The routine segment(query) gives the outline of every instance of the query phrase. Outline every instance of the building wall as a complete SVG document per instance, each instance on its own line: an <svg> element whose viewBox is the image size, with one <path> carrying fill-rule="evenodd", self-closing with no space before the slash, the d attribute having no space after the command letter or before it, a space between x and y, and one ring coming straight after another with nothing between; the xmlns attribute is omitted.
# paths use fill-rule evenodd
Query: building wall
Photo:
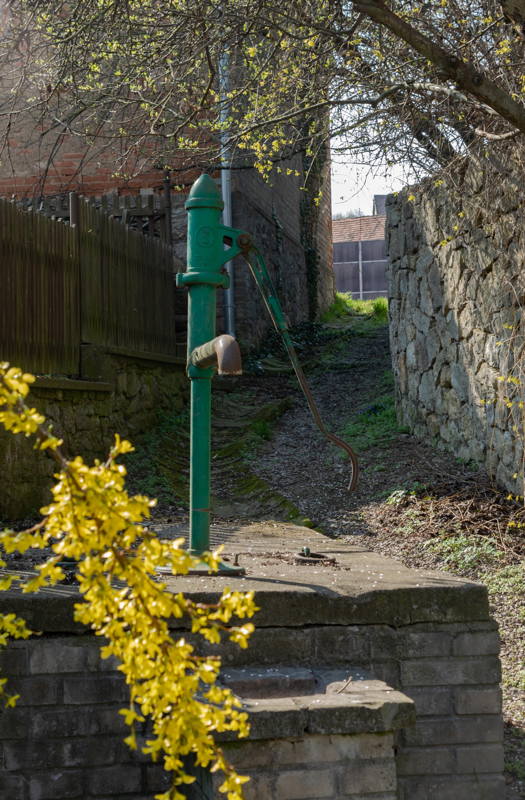
<svg viewBox="0 0 525 800"><path fill-rule="evenodd" d="M333 255L336 291L351 293L355 298L368 300L387 295L385 224L385 215L373 215L362 217L333 220Z"/></svg>
<svg viewBox="0 0 525 800"><path fill-rule="evenodd" d="M297 155L289 166L293 174L276 173L271 184L266 184L255 171L238 171L233 177L233 226L250 232L264 257L277 293L290 325L317 319L333 301L335 288L332 262L330 176L328 161L320 161L312 171L306 187L302 186L304 179L304 166ZM236 285L239 333L245 346L256 345L271 327L268 315L247 267L241 259L236 259Z"/></svg>
<svg viewBox="0 0 525 800"><path fill-rule="evenodd" d="M262 252L278 296L292 326L308 318L309 312L308 286L305 255L301 240L300 178L277 175L273 185L266 184L254 170L233 174L232 191L233 227L250 232L256 245ZM237 333L244 349L257 345L272 325L257 287L244 260L238 257L235 261L235 278Z"/></svg>
<svg viewBox="0 0 525 800"><path fill-rule="evenodd" d="M453 452L458 457L485 465L490 475L509 490L518 491L523 484L523 429L522 395L525 282L525 203L519 154L510 148L506 165L465 163L449 184L429 181L414 189L390 197L387 207L390 297L391 345L400 419L415 434Z"/></svg>
<svg viewBox="0 0 525 800"><path fill-rule="evenodd" d="M87 146L79 136L65 135L56 140L51 136L41 137L38 129L30 122L25 126L14 126L8 139L8 148L3 154L0 164L0 196L28 197L58 194L74 190L86 196L94 196L117 190L124 192L135 192L144 187L161 188L164 175L164 168L152 169L155 154L131 155L123 169L117 173L117 165L125 148L125 142ZM198 176L189 172L181 177L181 183L190 183Z"/></svg>

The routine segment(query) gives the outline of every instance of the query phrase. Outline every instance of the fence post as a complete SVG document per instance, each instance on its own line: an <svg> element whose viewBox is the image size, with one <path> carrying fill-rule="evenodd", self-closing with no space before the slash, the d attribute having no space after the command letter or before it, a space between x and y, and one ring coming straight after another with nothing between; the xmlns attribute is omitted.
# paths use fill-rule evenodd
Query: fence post
<svg viewBox="0 0 525 800"><path fill-rule="evenodd" d="M164 193L164 205L165 217L164 219L165 227L164 231L167 244L171 247L172 241L172 213L171 190L171 179L169 170L166 170L163 181Z"/></svg>
<svg viewBox="0 0 525 800"><path fill-rule="evenodd" d="M79 200L78 196L76 192L69 192L69 215L70 227L74 228L78 228L79 222Z"/></svg>

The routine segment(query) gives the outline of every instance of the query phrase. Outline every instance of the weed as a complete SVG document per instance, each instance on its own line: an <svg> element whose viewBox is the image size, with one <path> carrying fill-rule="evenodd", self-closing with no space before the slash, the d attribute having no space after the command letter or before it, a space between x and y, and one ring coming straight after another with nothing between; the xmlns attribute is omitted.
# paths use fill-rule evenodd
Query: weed
<svg viewBox="0 0 525 800"><path fill-rule="evenodd" d="M504 553L489 537L477 534L471 534L443 532L438 539L433 539L424 543L427 548L442 558L443 566L462 572L466 572L495 564L503 558Z"/></svg>
<svg viewBox="0 0 525 800"><path fill-rule="evenodd" d="M509 773L519 780L525 780L525 763L517 759L510 759L505 761L505 771Z"/></svg>
<svg viewBox="0 0 525 800"><path fill-rule="evenodd" d="M474 459L457 457L455 460L457 464L464 466L466 470L473 472L479 471L480 465L476 461L472 460Z"/></svg>
<svg viewBox="0 0 525 800"><path fill-rule="evenodd" d="M384 503L387 505L399 505L410 497L415 497L423 491L426 490L426 485L416 482L409 487L402 487L389 492Z"/></svg>
<svg viewBox="0 0 525 800"><path fill-rule="evenodd" d="M334 301L327 311L322 315L321 320L323 323L348 320L352 317L361 316L365 316L372 320L377 324L386 324L388 321L388 304L386 298L382 297L376 298L372 300L359 300L353 299L351 293L346 293L336 292Z"/></svg>
<svg viewBox="0 0 525 800"><path fill-rule="evenodd" d="M398 489L391 491L384 503L387 505L398 505L402 503L405 499L407 495L407 491L404 489Z"/></svg>
<svg viewBox="0 0 525 800"><path fill-rule="evenodd" d="M344 438L348 440L357 451L364 451L372 447L391 441L401 430L397 423L396 411L393 397L390 393L379 396L376 401L354 416L353 420L346 424L342 432Z"/></svg>
<svg viewBox="0 0 525 800"><path fill-rule="evenodd" d="M350 304L352 302L350 293L336 292L334 301L328 309L322 314L321 319L322 322L329 322L346 318L349 314L353 313Z"/></svg>
<svg viewBox="0 0 525 800"><path fill-rule="evenodd" d="M250 425L250 431L258 438L267 441L271 438L272 434L272 428L270 424L267 420L257 420Z"/></svg>
<svg viewBox="0 0 525 800"><path fill-rule="evenodd" d="M382 391L387 392L387 391L392 392L394 391L395 384L393 372L392 370L386 370L382 375L380 385Z"/></svg>
<svg viewBox="0 0 525 800"><path fill-rule="evenodd" d="M373 313L376 319L380 319L386 323L388 322L388 300L384 297L378 297L372 301L372 305Z"/></svg>
<svg viewBox="0 0 525 800"><path fill-rule="evenodd" d="M525 561L519 564L509 565L501 568L489 574L483 575L483 580L491 594L498 594L513 595L519 597L525 596Z"/></svg>

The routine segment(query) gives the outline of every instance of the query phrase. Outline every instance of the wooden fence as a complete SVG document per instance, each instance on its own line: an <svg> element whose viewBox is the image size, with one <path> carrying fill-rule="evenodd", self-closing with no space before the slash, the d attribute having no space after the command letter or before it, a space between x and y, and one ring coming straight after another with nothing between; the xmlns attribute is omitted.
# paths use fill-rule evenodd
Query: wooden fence
<svg viewBox="0 0 525 800"><path fill-rule="evenodd" d="M110 350L149 357L161 356L168 357L175 355L174 280L171 249L166 243L135 231L85 202L80 201L76 226L70 226L33 212L24 212L8 201L0 200L0 260L1 268L0 359L9 361L35 373L74 376L80 375L80 343L92 343Z"/></svg>

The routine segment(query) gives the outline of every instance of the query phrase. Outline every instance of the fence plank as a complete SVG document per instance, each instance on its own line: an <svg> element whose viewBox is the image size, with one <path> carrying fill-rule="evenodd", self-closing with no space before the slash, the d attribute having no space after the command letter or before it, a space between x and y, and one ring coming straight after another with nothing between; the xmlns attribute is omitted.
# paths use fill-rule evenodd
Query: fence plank
<svg viewBox="0 0 525 800"><path fill-rule="evenodd" d="M2 290L2 312L0 316L0 357L33 372L48 374L77 375L79 367L80 322L78 302L79 278L78 246L74 231L65 225L36 214L24 212L8 201L0 200L0 271Z"/></svg>
<svg viewBox="0 0 525 800"><path fill-rule="evenodd" d="M85 342L151 356L155 354L173 356L176 350L174 299L174 280L171 248L163 242L130 229L87 202L80 202L78 226L73 228L38 213L23 211L8 201L0 200L0 264L3 302L0 317L0 360L8 360L36 373L75 376L79 375L80 343Z"/></svg>
<svg viewBox="0 0 525 800"><path fill-rule="evenodd" d="M103 212L84 203L80 209L81 281L82 291L82 340L102 346L122 348L142 352L171 355L175 353L174 279L171 250L165 243L142 234L107 216Z"/></svg>

